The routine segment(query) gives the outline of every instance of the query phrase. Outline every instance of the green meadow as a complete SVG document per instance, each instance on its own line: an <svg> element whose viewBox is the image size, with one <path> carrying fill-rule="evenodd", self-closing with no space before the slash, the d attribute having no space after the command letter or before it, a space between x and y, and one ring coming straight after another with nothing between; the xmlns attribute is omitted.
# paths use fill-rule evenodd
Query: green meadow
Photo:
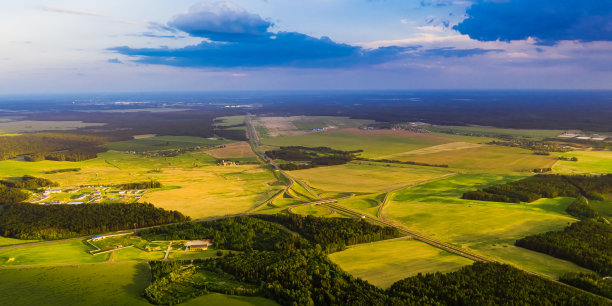
<svg viewBox="0 0 612 306"><path fill-rule="evenodd" d="M8 246L22 244L34 242L36 242L39 240L24 240L11 238L5 237L0 236L0 247L3 246Z"/></svg>
<svg viewBox="0 0 612 306"><path fill-rule="evenodd" d="M451 172L444 168L403 165L399 166L387 165L380 163L370 164L368 163L352 162L347 164L334 166L320 167L302 170L290 171L289 173L305 183L318 189L327 191L340 192L376 193L394 189L403 186L447 175Z"/></svg>
<svg viewBox="0 0 612 306"><path fill-rule="evenodd" d="M279 304L271 300L265 298L259 297L235 296L219 294L220 293L212 293L190 300L189 300L179 305L194 306L202 305L213 306L245 306L249 305L258 306L275 306Z"/></svg>
<svg viewBox="0 0 612 306"><path fill-rule="evenodd" d="M385 194L375 194L373 195L368 195L360 196L348 199L339 200L337 203L342 206L347 207L366 214L371 216L376 217L380 208L380 204L384 198Z"/></svg>
<svg viewBox="0 0 612 306"><path fill-rule="evenodd" d="M299 146L316 147L323 146L345 151L360 150L365 151L359 155L366 158L375 158L381 156L410 151L451 141L447 139L426 134L419 134L415 137L409 137L402 133L383 135L369 131L364 131L356 129L350 129L348 130L336 130L321 132L315 132L292 136L280 136L272 138L267 137L261 139L262 144L273 146Z"/></svg>
<svg viewBox="0 0 612 306"><path fill-rule="evenodd" d="M422 242L411 239L402 239L400 240L384 241L351 246L346 250L328 255L330 259L337 264L344 270L377 286L387 288L397 281L420 273L451 272L457 270L463 266L471 264L471 260L462 257L431 246Z"/></svg>
<svg viewBox="0 0 612 306"><path fill-rule="evenodd" d="M553 169L555 172L572 174L575 173L594 173L599 174L612 173L612 151L570 151L572 152L563 153L562 156L567 158L576 157L579 161L567 161L559 160Z"/></svg>
<svg viewBox="0 0 612 306"><path fill-rule="evenodd" d="M0 269L0 279L8 280L0 282L0 292L5 293L0 295L0 305L62 305L151 305L142 295L150 280L149 266L145 263L113 263L109 264L45 267L9 269Z"/></svg>
<svg viewBox="0 0 612 306"><path fill-rule="evenodd" d="M585 271L568 262L512 246L515 240L537 233L560 230L576 220L564 212L565 208L572 202L571 198L542 199L531 203L514 204L466 200L460 199L463 192L518 179L517 176L464 174L405 189L395 192L384 211L383 216L408 228L436 239L466 248L489 257L525 268L531 271L553 277L558 276L569 271Z"/></svg>
<svg viewBox="0 0 612 306"><path fill-rule="evenodd" d="M465 134L484 135L496 136L507 135L517 137L523 137L537 139L541 139L555 137L563 133L563 130L523 129L510 129L480 126L432 126L426 128L429 130L439 132L449 132Z"/></svg>
<svg viewBox="0 0 612 306"><path fill-rule="evenodd" d="M109 253L93 256L88 252L95 249L83 240L71 240L60 242L4 249L0 249L0 266L44 265L63 264L94 263L106 261L109 257Z"/></svg>
<svg viewBox="0 0 612 306"><path fill-rule="evenodd" d="M293 208L290 209L291 212L295 214L304 215L310 215L320 217L328 216L334 213L333 212L333 211L328 208L322 206L316 205L304 205L306 206L301 206Z"/></svg>

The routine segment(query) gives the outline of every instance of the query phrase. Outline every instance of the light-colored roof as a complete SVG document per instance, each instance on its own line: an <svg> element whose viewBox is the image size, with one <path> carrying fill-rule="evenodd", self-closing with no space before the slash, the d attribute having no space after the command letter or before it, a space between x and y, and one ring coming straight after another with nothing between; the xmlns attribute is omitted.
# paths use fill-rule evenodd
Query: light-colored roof
<svg viewBox="0 0 612 306"><path fill-rule="evenodd" d="M207 240L195 240L186 242L185 245L186 246L190 247L191 246L206 246L211 245L211 240L209 239L205 239Z"/></svg>

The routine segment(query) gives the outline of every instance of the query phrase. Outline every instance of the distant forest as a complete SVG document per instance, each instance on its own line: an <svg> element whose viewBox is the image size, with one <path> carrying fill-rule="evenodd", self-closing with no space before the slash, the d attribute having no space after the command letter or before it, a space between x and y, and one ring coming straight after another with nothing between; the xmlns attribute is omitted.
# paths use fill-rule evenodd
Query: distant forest
<svg viewBox="0 0 612 306"><path fill-rule="evenodd" d="M20 155L24 155L25 160L30 161L52 160L67 161L80 161L95 158L98 153L105 152L105 148L100 146L108 139L103 137L84 135L45 133L38 133L13 136L0 136L0 160L5 160L14 158Z"/></svg>
<svg viewBox="0 0 612 306"><path fill-rule="evenodd" d="M144 182L128 183L122 184L118 187L123 190L133 190L144 189L161 188L162 184L161 183L157 181L152 180L150 181Z"/></svg>
<svg viewBox="0 0 612 306"><path fill-rule="evenodd" d="M576 197L581 195L587 198L599 200L603 199L603 194L607 193L612 191L612 174L598 176L578 175L547 175L539 174L521 180L504 184L488 187L481 190L467 192L463 194L462 198L473 200L517 203L522 202L531 202L541 198L551 198L563 196L568 197Z"/></svg>

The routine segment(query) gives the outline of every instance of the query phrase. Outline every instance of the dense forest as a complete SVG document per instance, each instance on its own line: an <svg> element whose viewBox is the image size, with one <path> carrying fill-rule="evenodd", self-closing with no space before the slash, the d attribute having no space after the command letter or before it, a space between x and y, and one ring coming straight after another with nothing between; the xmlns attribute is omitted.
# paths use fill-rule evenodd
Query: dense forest
<svg viewBox="0 0 612 306"><path fill-rule="evenodd" d="M572 273L568 273L560 277L559 280L560 281L575 287L612 299L612 278L603 278L596 274L592 273L578 273L574 272Z"/></svg>
<svg viewBox="0 0 612 306"><path fill-rule="evenodd" d="M47 159L53 160L80 161L97 157L97 154L107 150L101 146L108 138L94 136L66 134L46 133L39 133L37 134L31 134L12 136L0 136L0 160L7 160L22 155L28 161L38 161Z"/></svg>
<svg viewBox="0 0 612 306"><path fill-rule="evenodd" d="M472 265L464 267L458 271L445 274L439 273L414 276L397 282L389 289L390 294L408 299L426 297L434 300L443 305L607 305L604 300L552 282L537 276L528 274L510 266L494 263L481 263L477 262Z"/></svg>
<svg viewBox="0 0 612 306"><path fill-rule="evenodd" d="M212 239L212 243L215 248L241 251L252 250L273 250L299 248L308 247L309 243L302 238L291 233L278 224L268 222L255 218L245 216L223 219L206 222L191 222L168 225L160 227L142 230L137 233L147 240L183 240Z"/></svg>
<svg viewBox="0 0 612 306"><path fill-rule="evenodd" d="M274 150L266 151L265 154L272 159L277 159L292 162L279 164L279 167L284 170L295 170L312 168L322 166L328 166L344 164L356 158L356 155L363 150L349 151L334 150L328 147L317 147L289 146ZM294 162L301 162L299 163L292 163Z"/></svg>
<svg viewBox="0 0 612 306"><path fill-rule="evenodd" d="M544 253L552 256L571 261L579 265L590 269L607 276L612 275L612 225L605 222L589 219L572 224L562 231L550 232L526 237L516 241L517 246Z"/></svg>
<svg viewBox="0 0 612 306"><path fill-rule="evenodd" d="M602 199L604 194L612 191L612 174L598 176L578 175L545 175L539 174L517 181L488 187L481 190L467 192L462 195L464 199L501 202L519 203L520 202L531 202L541 198L552 198L561 196L574 197L581 195L591 199Z"/></svg>
<svg viewBox="0 0 612 306"><path fill-rule="evenodd" d="M586 198L582 196L578 196L566 209L567 213L577 218L582 219L596 218L599 214L593 207Z"/></svg>
<svg viewBox="0 0 612 306"><path fill-rule="evenodd" d="M313 243L319 245L327 252L332 252L344 249L348 245L371 242L400 237L401 235L396 228L388 227L383 227L366 222L365 220L352 218L323 218L311 216L304 217L297 215L258 215L254 217L280 224L293 231L298 233Z"/></svg>
<svg viewBox="0 0 612 306"><path fill-rule="evenodd" d="M118 187L123 190L133 190L144 189L161 188L162 186L161 182L150 180L152 181L144 182L128 183L119 185L121 186Z"/></svg>
<svg viewBox="0 0 612 306"><path fill-rule="evenodd" d="M413 276L397 282L388 291L378 288L361 279L353 277L340 269L336 264L332 263L324 253L309 249L308 250L252 251L216 258L191 262L151 262L153 282L145 291L145 295L152 303L167 305L175 304L212 291L241 295L260 295L273 300L282 305L606 305L605 300L524 272L510 266L492 263L477 263L446 275L441 273ZM227 279L216 283L252 284L248 286L218 288L189 276L198 271L210 271Z"/></svg>
<svg viewBox="0 0 612 306"><path fill-rule="evenodd" d="M29 197L28 193L24 192L20 188L16 188L8 187L4 184L0 184L0 204L6 204L19 203L25 201ZM1 215L1 209L0 212Z"/></svg>
<svg viewBox="0 0 612 306"><path fill-rule="evenodd" d="M55 205L44 205L24 203L20 204L4 204L0 214L0 236L24 239L58 239L121 230L157 225L188 220L189 218L176 211L167 211L147 203L123 204L118 203L108 204L74 205L59 204Z"/></svg>

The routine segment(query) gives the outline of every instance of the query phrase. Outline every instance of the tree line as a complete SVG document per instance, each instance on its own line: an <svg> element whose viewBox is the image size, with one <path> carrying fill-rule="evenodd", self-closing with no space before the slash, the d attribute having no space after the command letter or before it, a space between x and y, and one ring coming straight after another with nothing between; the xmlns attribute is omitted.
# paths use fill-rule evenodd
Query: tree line
<svg viewBox="0 0 612 306"><path fill-rule="evenodd" d="M22 239L43 239L48 240L68 238L86 235L158 225L189 220L189 218L177 211L168 211L148 203L123 204L119 203L72 205L63 204L51 205L44 205L23 203L4 204L0 213L0 235Z"/></svg>
<svg viewBox="0 0 612 306"><path fill-rule="evenodd" d="M277 214L275 215L258 215L254 217L273 222L278 223L291 230L298 233L313 243L320 245L323 250L329 253L345 249L347 245L359 244L400 237L401 235L397 229L392 227L383 227L369 223L362 219L348 218L325 218L310 216L305 217L295 214L287 215Z"/></svg>
<svg viewBox="0 0 612 306"><path fill-rule="evenodd" d="M23 175L19 181L4 180L0 180L0 184L4 185L4 186L12 188L27 189L37 189L43 187L54 187L59 186L58 183L52 181L44 178L38 178L33 176L27 175Z"/></svg>
<svg viewBox="0 0 612 306"><path fill-rule="evenodd" d="M596 176L582 175L545 175L539 174L518 181L497 185L474 191L470 191L463 194L462 199L515 203L524 202L531 202L541 198L552 198L561 196L574 197L581 195L591 199L602 199L604 194L612 191L612 174Z"/></svg>
<svg viewBox="0 0 612 306"><path fill-rule="evenodd" d="M319 147L289 146L274 150L266 151L265 154L272 159L277 159L286 161L290 161L290 163L283 163L279 164L279 167L284 170L295 170L312 168L322 166L328 166L345 164L354 159L358 153L362 152L362 150L348 151L335 150L328 147ZM293 163L294 161L304 162L299 164Z"/></svg>
<svg viewBox="0 0 612 306"><path fill-rule="evenodd" d="M161 188L162 184L161 183L157 181L152 180L150 181L142 182L138 182L121 184L119 187L122 190L133 190L144 189Z"/></svg>
<svg viewBox="0 0 612 306"><path fill-rule="evenodd" d="M608 276L612 275L612 225L593 219L588 219L573 224L567 227L562 231L556 231L530 236L520 239L515 242L517 246L544 253L559 258L571 261L579 265Z"/></svg>

